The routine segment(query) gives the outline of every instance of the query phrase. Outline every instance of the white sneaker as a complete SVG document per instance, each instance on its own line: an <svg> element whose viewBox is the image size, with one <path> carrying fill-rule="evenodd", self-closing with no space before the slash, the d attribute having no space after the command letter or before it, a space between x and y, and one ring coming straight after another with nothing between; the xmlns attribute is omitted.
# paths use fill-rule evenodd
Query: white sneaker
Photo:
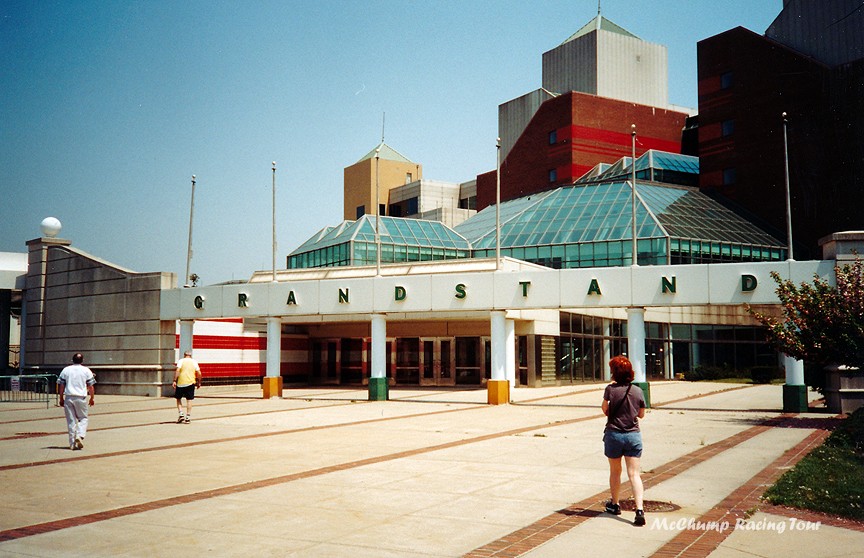
<svg viewBox="0 0 864 558"><path fill-rule="evenodd" d="M178 417L177 422L178 424L184 422L185 416L182 414L181 413Z"/></svg>

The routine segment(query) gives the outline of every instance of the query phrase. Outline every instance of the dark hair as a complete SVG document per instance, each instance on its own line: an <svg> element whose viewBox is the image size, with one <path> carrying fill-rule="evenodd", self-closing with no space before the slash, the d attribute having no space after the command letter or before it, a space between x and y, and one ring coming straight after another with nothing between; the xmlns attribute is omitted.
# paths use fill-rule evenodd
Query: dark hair
<svg viewBox="0 0 864 558"><path fill-rule="evenodd" d="M72 362L75 364L82 364L84 360L83 354L81 353L75 353L72 358Z"/></svg>
<svg viewBox="0 0 864 558"><path fill-rule="evenodd" d="M634 378L634 374L631 362L625 356L616 356L610 360L609 364L614 381L619 384L624 384L631 383Z"/></svg>

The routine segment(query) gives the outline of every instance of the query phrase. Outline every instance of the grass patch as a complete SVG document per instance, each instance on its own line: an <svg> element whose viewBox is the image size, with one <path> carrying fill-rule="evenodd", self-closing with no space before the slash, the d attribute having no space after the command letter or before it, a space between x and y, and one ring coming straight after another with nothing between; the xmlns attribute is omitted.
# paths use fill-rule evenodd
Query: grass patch
<svg viewBox="0 0 864 558"><path fill-rule="evenodd" d="M762 498L770 503L831 514L857 520L864 520L864 407L851 415L838 426L822 445L803 458L796 466L782 475L775 484L766 491Z"/></svg>

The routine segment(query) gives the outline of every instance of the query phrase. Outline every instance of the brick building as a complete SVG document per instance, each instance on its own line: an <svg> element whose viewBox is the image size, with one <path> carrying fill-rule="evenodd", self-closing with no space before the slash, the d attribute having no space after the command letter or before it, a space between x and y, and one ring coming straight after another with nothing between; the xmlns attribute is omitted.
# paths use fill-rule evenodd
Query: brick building
<svg viewBox="0 0 864 558"><path fill-rule="evenodd" d="M864 100L864 9L858 0L832 0L816 4L789 0L764 36L738 27L697 43L699 87L699 126L700 188L708 194L719 193L738 211L779 238L786 239L785 176L782 114L787 112L787 134L794 254L797 260L818 256L818 240L834 231L864 229L864 215L860 210L861 182L864 171Z"/></svg>
<svg viewBox="0 0 864 558"><path fill-rule="evenodd" d="M685 113L572 91L550 99L542 104L501 164L501 197L504 201L570 184L601 162L613 162L632 153L631 124L637 123L636 157L651 149L679 153L681 149L681 134L687 117ZM496 173L492 171L477 177L477 208L481 209L495 203Z"/></svg>

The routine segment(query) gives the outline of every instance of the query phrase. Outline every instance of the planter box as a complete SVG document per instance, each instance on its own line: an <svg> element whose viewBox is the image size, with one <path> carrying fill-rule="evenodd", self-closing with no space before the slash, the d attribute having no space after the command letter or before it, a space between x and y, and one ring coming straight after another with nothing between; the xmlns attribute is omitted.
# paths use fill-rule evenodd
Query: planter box
<svg viewBox="0 0 864 558"><path fill-rule="evenodd" d="M825 368L826 378L826 385L824 391L825 400L829 411L835 413L842 413L849 414L864 406L864 374L859 369L842 366L831 366Z"/></svg>

